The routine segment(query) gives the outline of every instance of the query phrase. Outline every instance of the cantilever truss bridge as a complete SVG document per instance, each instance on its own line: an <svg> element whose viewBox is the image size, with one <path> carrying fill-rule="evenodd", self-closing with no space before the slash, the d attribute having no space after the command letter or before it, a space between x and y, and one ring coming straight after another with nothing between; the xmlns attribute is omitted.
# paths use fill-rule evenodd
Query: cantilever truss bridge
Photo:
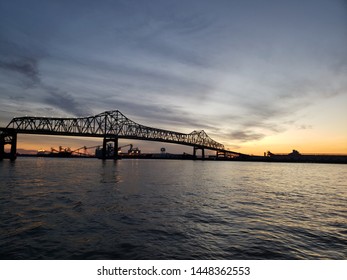
<svg viewBox="0 0 347 280"><path fill-rule="evenodd" d="M218 156L223 155L224 157L233 156L238 156L243 154L225 150L224 145L213 140L203 130L199 131L194 131L188 134L150 127L139 124L129 119L119 111L107 111L97 115L93 116L78 118L31 117L17 117L12 119L6 128L0 128L0 159L7 157L15 160L16 154L17 133L28 134L55 135L93 137L103 137L103 145L104 157L106 157L105 151L107 142L114 142L115 150L118 149L118 139L121 138L165 142L191 146L193 147L194 158L196 155L196 150L201 149L202 153L202 158L204 158L204 149L215 150ZM10 154L5 153L4 145L11 145Z"/></svg>

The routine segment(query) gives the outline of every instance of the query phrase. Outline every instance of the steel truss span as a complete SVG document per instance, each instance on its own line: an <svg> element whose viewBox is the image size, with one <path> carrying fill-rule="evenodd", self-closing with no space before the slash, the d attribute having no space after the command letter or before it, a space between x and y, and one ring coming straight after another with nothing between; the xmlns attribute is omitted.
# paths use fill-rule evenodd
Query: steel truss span
<svg viewBox="0 0 347 280"><path fill-rule="evenodd" d="M6 128L15 130L18 133L40 134L51 135L81 136L92 137L122 138L166 142L192 146L203 149L207 149L219 151L226 151L223 144L216 142L207 135L204 130L198 131L194 131L188 134L150 127L139 124L129 119L119 111L107 111L97 115L93 116L78 118L65 118L43 117L19 117L13 118Z"/></svg>

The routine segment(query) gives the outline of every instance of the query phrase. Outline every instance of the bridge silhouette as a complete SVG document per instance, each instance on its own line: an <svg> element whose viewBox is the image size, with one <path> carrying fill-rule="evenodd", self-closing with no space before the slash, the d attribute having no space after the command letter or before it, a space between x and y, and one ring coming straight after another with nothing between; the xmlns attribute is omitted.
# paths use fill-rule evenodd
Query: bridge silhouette
<svg viewBox="0 0 347 280"><path fill-rule="evenodd" d="M242 156L243 154L226 150L223 144L217 142L209 137L204 130L198 131L194 131L188 134L145 126L137 123L129 119L118 110L107 111L94 116L75 118L34 117L24 116L26 117L14 117L5 128L0 128L0 160L6 158L15 160L17 152L17 134L29 134L52 135L83 137L99 137L103 138L103 158L106 158L106 145L110 142L114 142L114 150L118 151L118 139L136 139L141 140L163 142L185 145L193 147L193 157L197 158L196 154L197 150L201 150L201 159L205 159L205 149L216 151L216 157L229 157ZM5 152L5 145L11 145L10 152ZM115 153L114 158L116 159L118 155Z"/></svg>

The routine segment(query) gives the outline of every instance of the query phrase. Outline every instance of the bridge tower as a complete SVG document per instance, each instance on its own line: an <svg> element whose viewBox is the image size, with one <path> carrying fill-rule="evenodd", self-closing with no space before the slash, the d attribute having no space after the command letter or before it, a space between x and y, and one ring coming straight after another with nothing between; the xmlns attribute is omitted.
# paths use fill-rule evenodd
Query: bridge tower
<svg viewBox="0 0 347 280"><path fill-rule="evenodd" d="M10 160L14 160L16 159L17 141L17 133L14 131L12 131L7 129L5 130L0 130L0 160L2 160L5 158L9 158ZM5 152L5 145L11 145L10 151L9 153Z"/></svg>
<svg viewBox="0 0 347 280"><path fill-rule="evenodd" d="M205 149L203 147L199 147L195 146L193 148L193 156L195 160L197 158L196 153L197 150L201 149L201 152L202 156L201 154L202 159L205 159Z"/></svg>
<svg viewBox="0 0 347 280"><path fill-rule="evenodd" d="M113 159L118 159L118 138L117 136L109 137L105 136L103 139L102 160L108 158L107 153L107 143L112 142L114 143L114 150Z"/></svg>

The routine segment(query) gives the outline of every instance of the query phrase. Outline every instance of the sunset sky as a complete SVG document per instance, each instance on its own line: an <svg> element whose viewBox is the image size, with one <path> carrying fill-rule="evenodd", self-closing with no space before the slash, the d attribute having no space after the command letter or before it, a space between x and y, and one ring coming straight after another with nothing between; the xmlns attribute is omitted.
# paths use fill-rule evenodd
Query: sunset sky
<svg viewBox="0 0 347 280"><path fill-rule="evenodd" d="M296 149L303 153L347 153L347 1L341 0L228 0L136 1L128 0L34 1L1 0L0 8L0 126L6 126L14 116L48 116L63 117L86 116L117 109L134 121L144 125L186 133L202 129L215 140L235 151L262 155L264 151L287 152ZM97 144L96 139L55 138L19 135L19 149L36 149L62 145L74 147ZM140 143L136 145L156 148L164 144Z"/></svg>

